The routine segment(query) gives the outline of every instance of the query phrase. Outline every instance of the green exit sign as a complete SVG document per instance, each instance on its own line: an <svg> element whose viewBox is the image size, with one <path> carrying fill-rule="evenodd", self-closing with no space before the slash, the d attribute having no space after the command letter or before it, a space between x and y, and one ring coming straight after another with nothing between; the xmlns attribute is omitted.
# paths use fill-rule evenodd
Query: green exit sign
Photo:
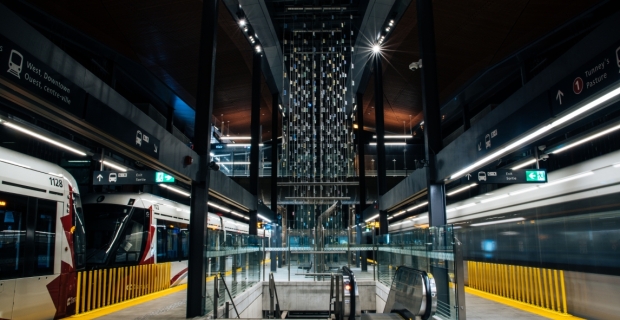
<svg viewBox="0 0 620 320"><path fill-rule="evenodd" d="M546 171L544 170L526 170L525 173L526 181L529 182L547 182L547 178Z"/></svg>
<svg viewBox="0 0 620 320"><path fill-rule="evenodd" d="M172 176L163 172L156 172L155 175L155 182L158 183L171 183L175 182L175 178Z"/></svg>

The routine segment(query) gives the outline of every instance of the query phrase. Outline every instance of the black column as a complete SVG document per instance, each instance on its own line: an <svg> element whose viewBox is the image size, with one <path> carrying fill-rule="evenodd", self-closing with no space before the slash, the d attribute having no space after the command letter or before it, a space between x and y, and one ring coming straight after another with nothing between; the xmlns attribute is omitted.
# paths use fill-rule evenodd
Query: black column
<svg viewBox="0 0 620 320"><path fill-rule="evenodd" d="M445 190L444 184L437 175L436 154L442 149L441 126L441 117L437 81L437 72L435 52L434 27L432 4L432 0L417 0L417 8L420 52L423 65L421 69L422 83L422 95L425 127L424 132L426 158L429 162L427 169L427 183L429 218L430 227L446 225ZM430 259L430 270L436 281L438 299L447 305L451 305L449 293L449 282L447 262L434 259Z"/></svg>
<svg viewBox="0 0 620 320"><path fill-rule="evenodd" d="M194 149L200 158L198 180L192 182L191 213L190 218L187 302L186 317L191 318L205 315L206 285L206 266L207 260L206 256L208 197L210 170L207 165L210 160L211 122L211 117L213 109L213 98L217 37L218 1L205 1L203 7L199 56L199 69L196 105Z"/></svg>
<svg viewBox="0 0 620 320"><path fill-rule="evenodd" d="M375 92L375 116L376 120L377 152L377 158L378 168L377 175L378 195L377 200L380 205L380 198L387 192L386 179L386 166L385 143L384 117L383 96L382 69L381 54L376 54L374 58ZM379 210L379 233L382 235L388 233L388 228L387 211Z"/></svg>
<svg viewBox="0 0 620 320"><path fill-rule="evenodd" d="M252 90L251 125L251 138L250 161L250 193L257 199L258 192L259 158L260 123L260 110L261 88L261 82L262 68L261 70L262 57L262 53L254 53L253 58L252 85ZM254 210L249 213L250 217L249 226L249 235L257 235L257 211Z"/></svg>
<svg viewBox="0 0 620 320"><path fill-rule="evenodd" d="M362 240L365 239L361 234L362 228L357 224L363 221L363 213L366 208L367 197L366 190L365 164L364 133L364 124L363 117L364 113L363 106L363 94L358 92L356 96L357 120L358 128L355 133L357 142L358 160L359 191L359 201L360 199L359 209L356 214L360 215L360 219L356 219L356 229L357 236L356 243L359 244L366 243ZM359 251L356 256L356 261L361 261L361 271L367 271L366 251L361 251L361 260ZM356 266L360 265L356 262Z"/></svg>
<svg viewBox="0 0 620 320"><path fill-rule="evenodd" d="M426 158L429 162L427 169L427 188L429 196L429 226L440 226L446 224L445 200L445 189L442 181L437 178L436 155L442 148L441 127L441 117L437 81L437 72L435 52L434 27L432 4L432 0L418 0L417 3L420 54L423 64L421 69L422 85L422 95L425 127L424 132Z"/></svg>

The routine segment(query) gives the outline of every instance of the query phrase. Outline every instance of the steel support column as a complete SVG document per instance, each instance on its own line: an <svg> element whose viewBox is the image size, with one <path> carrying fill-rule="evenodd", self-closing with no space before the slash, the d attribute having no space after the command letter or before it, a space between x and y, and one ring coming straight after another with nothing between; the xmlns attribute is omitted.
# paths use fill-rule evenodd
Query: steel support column
<svg viewBox="0 0 620 320"><path fill-rule="evenodd" d="M441 118L438 89L436 58L435 50L434 27L432 4L432 0L417 0L417 12L419 36L420 57L424 63L421 69L422 99L423 103L424 121L425 154L428 161L427 172L427 181L429 224L432 227L442 226L446 224L445 192L445 185L437 173L436 155L441 150L443 145L441 133ZM435 259L430 259L430 270L434 277L437 285L438 300L449 306L453 306L453 301L450 301L450 293L447 262ZM444 241L452 241L451 238Z"/></svg>
<svg viewBox="0 0 620 320"><path fill-rule="evenodd" d="M214 83L217 36L218 1L205 2L203 6L199 55L198 85L196 99L195 132L194 149L200 158L198 180L192 182L192 187L189 244L187 302L186 317L190 318L204 316L205 312L206 292L206 250L208 227L207 229L208 195L210 176L210 170L207 165L210 161L211 117L213 109Z"/></svg>
<svg viewBox="0 0 620 320"><path fill-rule="evenodd" d="M387 192L386 179L386 166L385 143L384 117L383 96L382 69L382 57L380 53L374 55L374 73L375 77L374 81L375 87L375 113L376 125L377 147L377 162L378 166L377 170L378 200ZM379 213L379 234L383 235L388 233L387 211L381 210Z"/></svg>
<svg viewBox="0 0 620 320"><path fill-rule="evenodd" d="M249 181L250 189L250 193L257 198L258 193L259 167L259 155L260 151L259 147L260 133L260 101L261 97L262 53L254 53L253 58L252 84L251 127L250 169L250 177ZM254 210L249 213L250 216L249 235L257 235L257 211Z"/></svg>
<svg viewBox="0 0 620 320"><path fill-rule="evenodd" d="M356 214L361 216L366 208L367 196L366 191L365 160L364 127L364 123L363 97L363 93L357 93L356 97L357 123L358 127L355 132L357 143L358 165L359 189L359 209ZM367 271L366 251L361 251L356 256L356 267L359 267L361 261L361 271ZM356 227L357 235L356 243L361 245L363 237L361 235L361 227ZM355 219L357 225L361 219ZM362 259L358 259L361 253Z"/></svg>
<svg viewBox="0 0 620 320"><path fill-rule="evenodd" d="M437 71L435 50L434 27L432 4L432 0L417 0L417 10L419 37L420 56L423 62L423 66L421 69L422 98L423 102L424 122L425 156L428 161L427 174L427 185L429 196L429 226L440 226L446 224L445 199L445 189L442 181L437 178L436 155L442 148L441 125L441 118L437 80ZM443 202L438 199L443 197Z"/></svg>

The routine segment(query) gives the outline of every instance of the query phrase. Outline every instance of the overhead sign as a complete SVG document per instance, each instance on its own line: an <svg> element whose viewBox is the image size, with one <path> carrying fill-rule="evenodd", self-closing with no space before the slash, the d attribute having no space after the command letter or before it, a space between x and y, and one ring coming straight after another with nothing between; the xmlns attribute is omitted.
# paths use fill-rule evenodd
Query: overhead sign
<svg viewBox="0 0 620 320"><path fill-rule="evenodd" d="M495 170L482 170L471 173L462 178L461 181L464 184L469 184L473 183L482 184L511 184L534 183L547 183L547 176L546 169L538 169L534 170L522 169L513 170L509 169L497 169Z"/></svg>
<svg viewBox="0 0 620 320"><path fill-rule="evenodd" d="M150 184L169 183L174 182L174 177L162 172L148 171L129 171L125 172L115 171L93 171L93 185L141 185Z"/></svg>
<svg viewBox="0 0 620 320"><path fill-rule="evenodd" d="M64 77L53 69L36 58L28 52L7 39L0 35L0 77L1 77L26 89L33 94L37 95L48 101L81 117L83 112L85 95L85 91Z"/></svg>
<svg viewBox="0 0 620 320"><path fill-rule="evenodd" d="M620 79L620 44L617 44L608 48L587 63L581 66L550 89L549 94L551 98L552 107L554 116L598 92Z"/></svg>
<svg viewBox="0 0 620 320"><path fill-rule="evenodd" d="M85 118L87 122L91 123L123 142L159 160L160 148L160 141L151 134L131 121L115 111L94 97L89 95L86 104Z"/></svg>

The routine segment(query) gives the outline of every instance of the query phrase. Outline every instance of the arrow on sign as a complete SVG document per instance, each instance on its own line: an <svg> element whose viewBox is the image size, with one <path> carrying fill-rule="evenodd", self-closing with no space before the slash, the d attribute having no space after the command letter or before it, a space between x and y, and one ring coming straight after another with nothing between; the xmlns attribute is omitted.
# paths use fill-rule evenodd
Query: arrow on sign
<svg viewBox="0 0 620 320"><path fill-rule="evenodd" d="M468 181L471 179L472 175L471 174L467 174L466 176Z"/></svg>
<svg viewBox="0 0 620 320"><path fill-rule="evenodd" d="M529 174L530 179L536 179L537 175L533 172Z"/></svg>
<svg viewBox="0 0 620 320"><path fill-rule="evenodd" d="M103 178L104 177L100 174L96 177L99 181L100 183L101 181Z"/></svg>
<svg viewBox="0 0 620 320"><path fill-rule="evenodd" d="M556 100L559 100L559 104L562 105L562 98L564 94L563 93L561 90L558 90L558 92L556 96Z"/></svg>

